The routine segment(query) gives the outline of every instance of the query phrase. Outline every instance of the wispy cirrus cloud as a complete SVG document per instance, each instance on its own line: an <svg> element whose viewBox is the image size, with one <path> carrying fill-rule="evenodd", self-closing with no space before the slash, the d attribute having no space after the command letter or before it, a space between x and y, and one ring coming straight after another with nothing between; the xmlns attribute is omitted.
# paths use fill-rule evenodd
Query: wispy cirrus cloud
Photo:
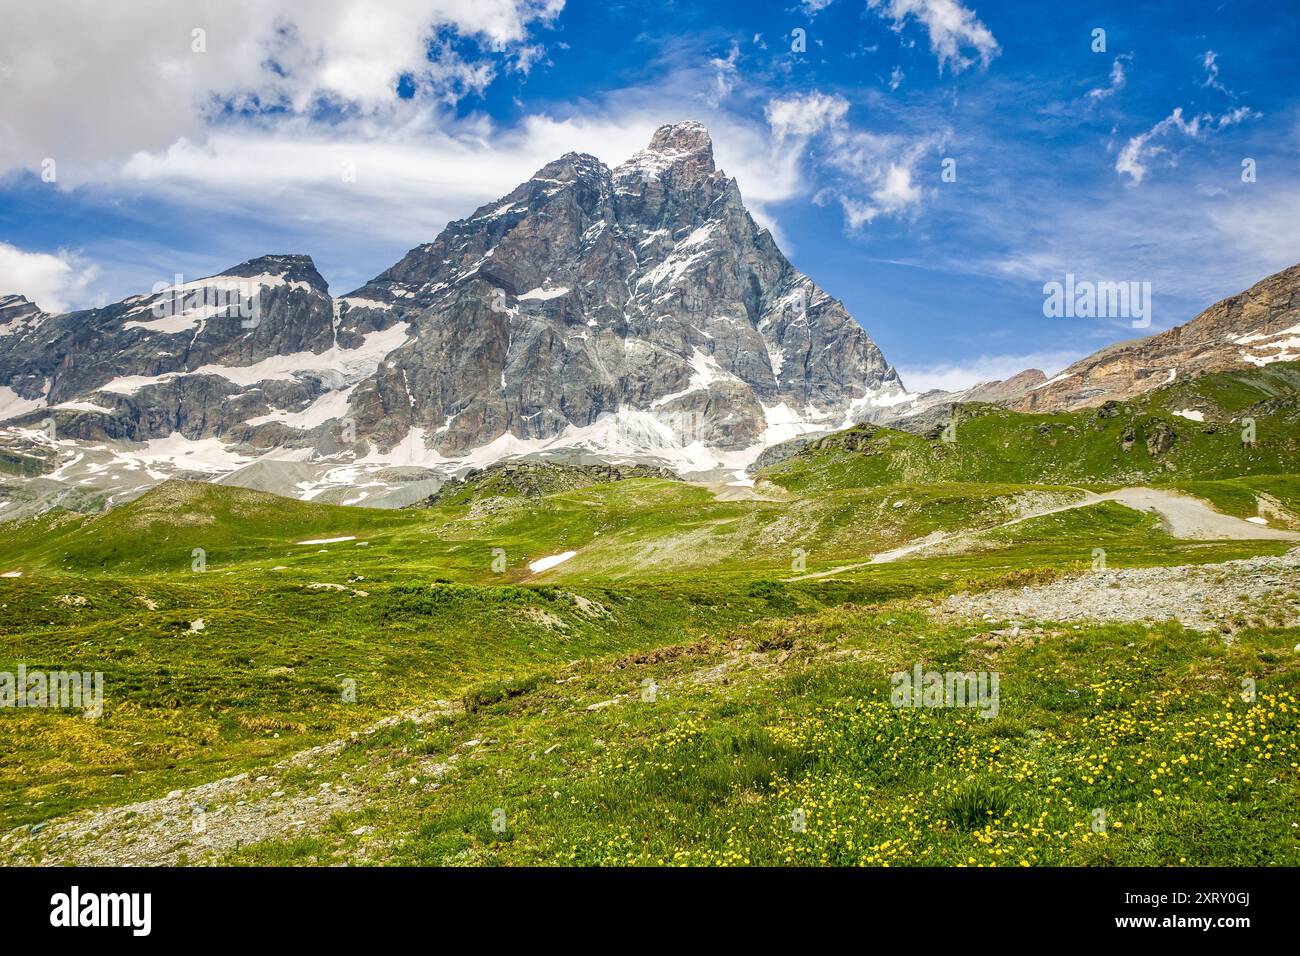
<svg viewBox="0 0 1300 956"><path fill-rule="evenodd" d="M1252 119L1259 119L1262 114L1244 105L1217 114L1204 110L1187 115L1182 107L1175 107L1170 114L1145 131L1130 138L1118 154L1115 165L1116 172L1128 179L1129 186L1136 186L1143 182L1155 161L1171 154L1167 142L1175 133L1191 140L1197 140ZM1217 63L1217 53L1208 50L1201 58L1206 75L1200 86L1213 89L1234 98L1234 94L1222 84Z"/></svg>
<svg viewBox="0 0 1300 956"><path fill-rule="evenodd" d="M1236 94L1225 86L1221 81L1219 68L1217 64L1218 54L1212 50L1207 50L1202 56L1202 64L1206 72L1206 76L1201 85L1204 87L1216 90L1230 97L1235 98Z"/></svg>
<svg viewBox="0 0 1300 956"><path fill-rule="evenodd" d="M710 57L710 64L715 71L711 88L704 95L704 101L715 108L730 96L737 82L739 73L737 64L740 54L739 44L733 41L726 57Z"/></svg>
<svg viewBox="0 0 1300 956"><path fill-rule="evenodd" d="M1114 96L1126 87L1127 79L1126 66L1132 59L1132 54L1122 54L1113 59L1108 85L1104 87L1096 87L1090 90L1087 95L1088 102L1094 104Z"/></svg>
<svg viewBox="0 0 1300 956"><path fill-rule="evenodd" d="M1186 118L1182 107L1177 107L1166 117L1144 132L1131 137L1118 154L1115 165L1116 172L1127 177L1130 185L1140 185L1146 177L1153 162L1169 152L1162 141L1175 132L1194 140L1262 115L1245 106L1217 115L1207 112L1198 113Z"/></svg>
<svg viewBox="0 0 1300 956"><path fill-rule="evenodd" d="M838 201L850 230L857 230L883 216L898 216L912 212L922 201L924 192L916 180L915 169L921 158L938 150L947 136L942 132L914 136L897 133L879 133L855 127L847 121L850 103L839 94L829 95L816 90L770 100L765 110L776 148L786 148L816 164L818 178L825 181L813 198L818 202Z"/></svg>
<svg viewBox="0 0 1300 956"><path fill-rule="evenodd" d="M867 9L890 24L891 28L901 35L912 22L919 24L927 34L931 50L938 60L941 74L946 67L956 74L978 63L986 68L1001 51L1000 46L992 33L973 9L964 6L957 0L867 0ZM801 0L799 7L806 15L813 16L833 5L836 0Z"/></svg>

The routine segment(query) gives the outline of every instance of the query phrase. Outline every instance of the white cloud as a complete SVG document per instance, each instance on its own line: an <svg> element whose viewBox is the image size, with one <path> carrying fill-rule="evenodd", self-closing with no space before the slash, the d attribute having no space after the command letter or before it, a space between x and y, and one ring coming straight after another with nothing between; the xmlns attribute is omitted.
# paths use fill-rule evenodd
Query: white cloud
<svg viewBox="0 0 1300 956"><path fill-rule="evenodd" d="M1027 369L1038 368L1050 376L1081 358L1086 353L1067 351L1029 353L1017 355L991 355L979 356L957 362L947 362L925 365L897 365L896 369L908 389L913 392L940 389L947 391L960 391L974 385L1007 378Z"/></svg>
<svg viewBox="0 0 1300 956"><path fill-rule="evenodd" d="M1161 120L1149 130L1131 138L1121 150L1115 164L1116 172L1128 176L1130 185L1140 184L1146 177L1151 162L1166 151L1165 147L1154 141L1172 132L1178 132L1192 139L1200 138L1206 131L1218 131L1261 115L1244 106L1216 116L1207 112L1194 115L1189 119L1185 118L1182 107L1176 107L1169 116Z"/></svg>
<svg viewBox="0 0 1300 956"><path fill-rule="evenodd" d="M816 90L808 94L794 94L787 97L772 99L766 106L765 113L775 139L779 143L791 137L806 138L843 122L849 109L849 102L838 94L828 96Z"/></svg>
<svg viewBox="0 0 1300 956"><path fill-rule="evenodd" d="M1221 129L1241 123L1248 119L1257 118L1263 115L1247 107L1242 106L1220 115L1214 122L1214 129Z"/></svg>
<svg viewBox="0 0 1300 956"><path fill-rule="evenodd" d="M1210 50L1203 53L1202 64L1206 72L1206 76L1201 85L1204 87L1213 89L1235 98L1235 94L1222 83L1219 77L1219 68L1217 64L1217 55L1215 51Z"/></svg>
<svg viewBox="0 0 1300 956"><path fill-rule="evenodd" d="M1000 51L999 45L991 32L977 17L974 11L961 5L957 0L868 0L868 7L879 16L891 19L894 31L901 32L909 19L918 20L927 30L932 51L939 60L940 72L947 64L955 72L960 72L974 64L975 60L963 52L969 48L985 68Z"/></svg>
<svg viewBox="0 0 1300 956"><path fill-rule="evenodd" d="M872 193L872 197L883 211L887 213L899 211L909 205L919 202L921 197L921 191L912 181L912 170L909 165L891 163L885 171L880 185Z"/></svg>
<svg viewBox="0 0 1300 956"><path fill-rule="evenodd" d="M1124 54L1115 58L1111 68L1108 86L1095 88L1089 91L1088 96L1089 101L1095 103L1113 96L1126 86L1126 75L1125 62L1132 59L1130 54Z"/></svg>
<svg viewBox="0 0 1300 956"><path fill-rule="evenodd" d="M713 86L705 95L704 99L710 106L715 107L730 96L735 86L737 75L737 63L740 53L738 44L733 42L728 55L724 58L710 58L710 64L715 70Z"/></svg>
<svg viewBox="0 0 1300 956"><path fill-rule="evenodd" d="M514 59L513 68L525 75L529 75L533 66L538 62L550 62L546 58L546 48L538 43L520 47Z"/></svg>
<svg viewBox="0 0 1300 956"><path fill-rule="evenodd" d="M1146 162L1163 150L1159 147L1149 147L1148 142L1156 132L1157 127L1145 133L1133 136L1121 150L1115 165L1116 173L1129 176L1131 184L1140 184L1147 174Z"/></svg>
<svg viewBox="0 0 1300 956"><path fill-rule="evenodd" d="M891 72L888 88L891 92L897 90L901 84L904 77L904 73L900 66L894 66Z"/></svg>
<svg viewBox="0 0 1300 956"><path fill-rule="evenodd" d="M77 307L97 273L97 269L74 254L62 250L57 254L27 252L7 243L0 242L0 294L21 294L47 312L56 313Z"/></svg>
<svg viewBox="0 0 1300 956"><path fill-rule="evenodd" d="M493 61L466 63L445 41L446 31L473 38L505 63L526 44L531 25L552 21L564 0L393 0L380 4L357 0L315 0L310 5L281 0L250 2L135 0L129 4L109 4L94 0L66 0L54 4L9 6L0 36L0 57L6 84L5 112L0 118L0 173L15 168L37 168L46 156L58 160L61 181L74 184L94 177L97 165L116 162L135 151L164 149L183 138L200 140L207 119L230 108L242 115L273 109L301 115L323 108L358 115L376 115L400 108L397 80L408 77L418 99L436 102L456 99L466 91L481 89L493 77Z"/></svg>
<svg viewBox="0 0 1300 956"><path fill-rule="evenodd" d="M852 231L875 221L880 215L898 215L922 200L922 191L912 180L913 173L910 165L891 163L875 179L877 185L869 193L870 199L866 200L833 190L828 193L838 199L844 211L847 224Z"/></svg>
<svg viewBox="0 0 1300 956"><path fill-rule="evenodd" d="M897 135L882 135L856 130L838 129L831 132L825 151L826 162L841 174L840 183L833 191L842 204L851 230L870 223L882 215L891 216L906 214L923 201L924 193L915 180L917 165L923 157L939 148L945 138L941 133L913 138ZM867 188L866 198L860 195L861 187Z"/></svg>

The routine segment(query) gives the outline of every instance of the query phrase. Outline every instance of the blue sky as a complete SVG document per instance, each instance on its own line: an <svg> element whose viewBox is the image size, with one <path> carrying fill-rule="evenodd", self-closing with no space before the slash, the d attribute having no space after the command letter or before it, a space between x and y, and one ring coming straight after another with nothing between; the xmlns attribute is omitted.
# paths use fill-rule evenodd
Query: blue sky
<svg viewBox="0 0 1300 956"><path fill-rule="evenodd" d="M1170 5L999 3L978 0L824 0L801 3L601 3L582 0L348 0L105 4L66 0L9 14L0 44L0 290L27 293L50 309L112 302L179 273L199 277L267 252L307 252L338 294L352 289L564 151L582 149L614 165L634 152L658 124L696 118L711 127L718 159L797 266L846 304L913 388L969 384L1037 364L1050 372L1106 343L1136 334L1125 319L1044 318L1043 285L1072 273L1084 280L1151 282L1154 331L1184 322L1210 303L1300 260L1300 16L1294 4L1238 2ZM1243 182L1243 159L1254 160L1255 182ZM944 160L955 160L955 182L942 179Z"/></svg>

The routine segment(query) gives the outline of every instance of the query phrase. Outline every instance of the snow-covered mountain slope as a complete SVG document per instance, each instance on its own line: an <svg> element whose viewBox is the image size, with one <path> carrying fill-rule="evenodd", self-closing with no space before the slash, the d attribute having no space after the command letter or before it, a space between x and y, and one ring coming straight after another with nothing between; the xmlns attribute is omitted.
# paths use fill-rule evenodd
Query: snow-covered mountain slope
<svg viewBox="0 0 1300 956"><path fill-rule="evenodd" d="M16 295L0 298L0 446L54 483L124 499L171 474L201 475L300 496L368 504L403 504L429 492L441 478L514 456L662 463L685 475L743 479L744 468L772 443L887 415L908 398L893 368L843 305L794 268L745 209L737 184L715 167L708 132L696 122L660 127L647 147L613 170L590 155L570 153L544 167L505 197L456 222L360 289L334 299L308 256L263 256L204 280L172 282L104 308L50 316Z"/></svg>

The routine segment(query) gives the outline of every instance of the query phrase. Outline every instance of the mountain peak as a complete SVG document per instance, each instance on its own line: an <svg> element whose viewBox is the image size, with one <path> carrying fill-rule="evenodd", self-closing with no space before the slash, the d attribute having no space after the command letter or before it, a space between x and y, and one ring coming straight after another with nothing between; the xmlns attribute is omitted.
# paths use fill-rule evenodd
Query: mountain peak
<svg viewBox="0 0 1300 956"><path fill-rule="evenodd" d="M684 121L674 124L669 124L659 127L652 136L649 149L658 152L699 153L707 153L712 161L712 144L708 129L702 124L695 121Z"/></svg>
<svg viewBox="0 0 1300 956"><path fill-rule="evenodd" d="M253 277L265 275L278 276L290 281L303 281L322 292L328 292L328 284L317 270L311 256L302 254L272 254L261 256L239 264L225 271L220 275L236 277Z"/></svg>
<svg viewBox="0 0 1300 956"><path fill-rule="evenodd" d="M711 139L706 128L698 122L685 121L659 127L654 133L648 146L642 149L615 170L615 178L621 181L657 179L661 174L671 171L680 184L689 185L708 179L716 172Z"/></svg>

